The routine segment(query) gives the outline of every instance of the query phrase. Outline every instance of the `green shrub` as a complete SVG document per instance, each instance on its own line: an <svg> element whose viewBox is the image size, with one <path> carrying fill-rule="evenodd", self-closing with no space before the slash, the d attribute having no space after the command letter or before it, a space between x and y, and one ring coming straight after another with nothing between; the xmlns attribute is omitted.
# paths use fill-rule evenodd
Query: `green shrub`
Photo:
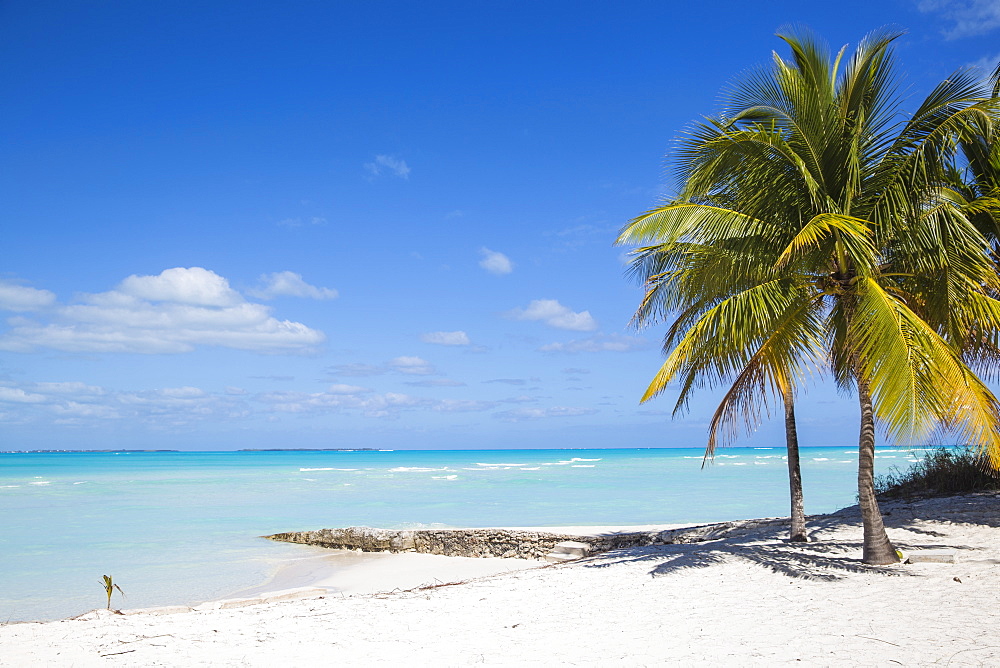
<svg viewBox="0 0 1000 668"><path fill-rule="evenodd" d="M988 459L969 448L942 448L925 453L923 458L904 471L894 467L885 475L876 477L875 482L876 495L888 499L916 496L944 496L979 491L1000 489L1000 478L997 471L991 466Z"/></svg>

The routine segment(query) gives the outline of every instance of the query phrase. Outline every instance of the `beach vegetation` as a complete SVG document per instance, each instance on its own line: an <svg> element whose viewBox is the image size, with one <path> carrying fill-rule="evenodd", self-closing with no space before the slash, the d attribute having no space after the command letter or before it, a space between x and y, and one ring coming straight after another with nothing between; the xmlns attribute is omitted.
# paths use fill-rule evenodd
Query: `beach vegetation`
<svg viewBox="0 0 1000 668"><path fill-rule="evenodd" d="M722 113L692 127L681 140L676 159L679 194L626 224L617 242L634 245L631 269L645 281L646 295L639 308L672 319L663 343L667 358L641 398L646 402L676 384L681 390L676 406L682 410L694 388L727 387L710 425L707 452L759 424L763 414L791 401L815 375L830 375L842 391L855 392L860 408L858 495L864 528L863 561L871 565L899 561L886 533L875 494L873 469L877 426L890 441L912 444L947 429L983 453L994 467L1000 463L1000 406L978 373L996 372L1000 339L1000 285L993 253L997 215L982 187L957 192L969 172L964 145L982 145L989 161L996 155L995 133L1000 116L995 83L964 69L943 80L910 114L902 107L891 45L902 33L884 29L868 35L849 56L845 47L835 54L809 30L789 30L778 35L792 52L740 77L726 93Z"/></svg>
<svg viewBox="0 0 1000 668"><path fill-rule="evenodd" d="M111 603L112 595L116 589L122 597L124 597L124 593L120 586L114 583L112 577L108 575L103 575L103 584L107 597L107 609L111 610Z"/></svg>
<svg viewBox="0 0 1000 668"><path fill-rule="evenodd" d="M922 457L905 470L894 466L887 474L875 478L876 493L880 498L891 499L938 496L947 496L986 491L1000 490L1000 475L991 465L985 454L971 447L941 447L924 453Z"/></svg>

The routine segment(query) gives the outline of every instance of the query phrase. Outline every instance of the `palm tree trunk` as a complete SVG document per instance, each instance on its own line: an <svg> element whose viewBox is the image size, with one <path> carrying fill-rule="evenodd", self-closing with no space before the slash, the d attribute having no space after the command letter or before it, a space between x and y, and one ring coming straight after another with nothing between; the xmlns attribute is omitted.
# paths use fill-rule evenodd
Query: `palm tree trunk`
<svg viewBox="0 0 1000 668"><path fill-rule="evenodd" d="M859 442L858 497L864 532L863 547L863 563L877 565L898 563L899 558L886 533L882 517L874 491L874 466L875 432L872 400L868 382L859 375L857 385L861 411L861 428Z"/></svg>
<svg viewBox="0 0 1000 668"><path fill-rule="evenodd" d="M794 410L794 402L791 391L787 388L782 390L785 410L785 429L791 506L790 519L790 535L789 540L793 542L808 542L805 523L803 493L796 425Z"/></svg>

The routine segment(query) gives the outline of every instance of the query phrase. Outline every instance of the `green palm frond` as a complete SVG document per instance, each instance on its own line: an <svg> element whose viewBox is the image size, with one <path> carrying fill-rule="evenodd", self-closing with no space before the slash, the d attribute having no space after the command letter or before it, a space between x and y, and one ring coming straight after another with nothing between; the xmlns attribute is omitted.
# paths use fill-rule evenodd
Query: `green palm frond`
<svg viewBox="0 0 1000 668"><path fill-rule="evenodd" d="M656 243L666 247L681 241L696 243L708 243L722 239L735 237L738 230L757 222L750 216L725 208L693 203L676 203L653 209L637 217L621 231L616 244Z"/></svg>
<svg viewBox="0 0 1000 668"><path fill-rule="evenodd" d="M885 291L872 278L859 280L857 311L850 334L859 369L870 381L877 414L890 436L899 441L912 443L926 437L942 423L990 453L1000 452L1000 416L996 399L985 385L968 368L954 348L903 303Z"/></svg>
<svg viewBox="0 0 1000 668"><path fill-rule="evenodd" d="M855 270L868 275L872 274L878 264L879 255L870 238L870 222L861 219L832 213L823 213L813 217L807 222L782 252L776 264L777 269L787 266L792 259L804 249L812 247L819 247L825 241L831 241L844 247L843 252L852 259Z"/></svg>
<svg viewBox="0 0 1000 668"><path fill-rule="evenodd" d="M677 378L683 378L686 388L716 384L741 371L747 362L780 325L789 318L789 312L799 312L809 287L794 279L780 278L753 287L722 300L701 314L684 333L650 384L641 400L646 401L663 392L669 384ZM806 360L797 361L790 350L782 350L782 359L793 366L806 364ZM686 402L687 392L682 390L676 409L681 410ZM812 354L817 346L803 345ZM776 359L779 353L775 352L771 355ZM816 340L815 335L810 335L810 340ZM800 351L799 356L805 358L805 354Z"/></svg>

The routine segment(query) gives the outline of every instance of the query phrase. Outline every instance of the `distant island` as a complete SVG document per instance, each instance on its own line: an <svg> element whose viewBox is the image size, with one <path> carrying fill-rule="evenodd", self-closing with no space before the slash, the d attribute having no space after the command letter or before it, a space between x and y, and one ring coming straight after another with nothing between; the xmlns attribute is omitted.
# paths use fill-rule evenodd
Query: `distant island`
<svg viewBox="0 0 1000 668"><path fill-rule="evenodd" d="M236 452L324 452L334 451L338 452L380 451L375 448L269 448L267 449L241 449Z"/></svg>

